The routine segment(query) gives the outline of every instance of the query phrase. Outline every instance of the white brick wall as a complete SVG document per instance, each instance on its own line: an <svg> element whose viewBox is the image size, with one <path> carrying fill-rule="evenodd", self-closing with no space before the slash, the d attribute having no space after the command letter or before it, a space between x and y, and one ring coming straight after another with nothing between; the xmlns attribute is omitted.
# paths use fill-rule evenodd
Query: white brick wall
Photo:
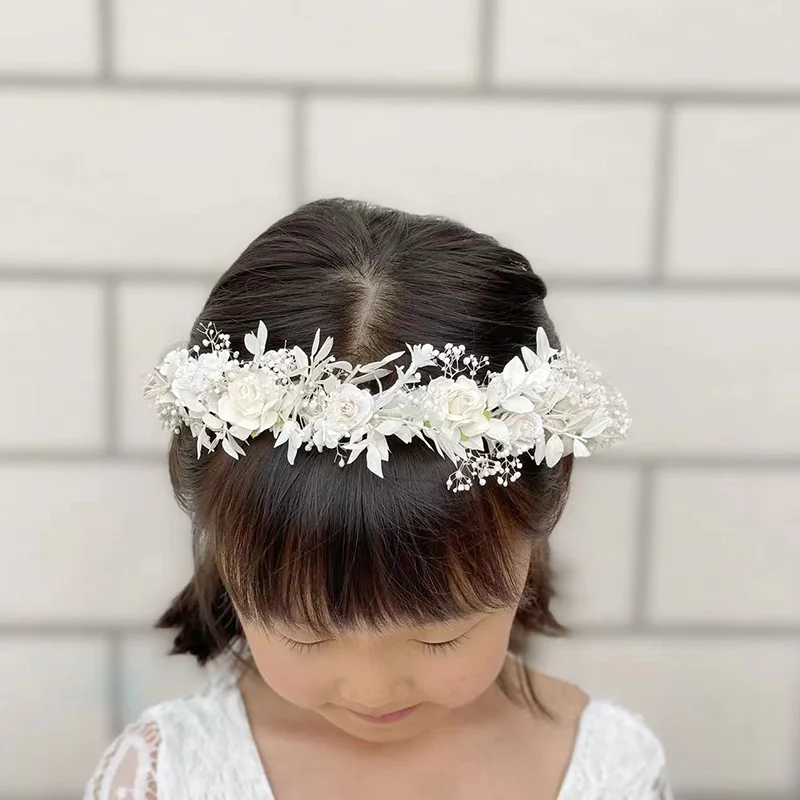
<svg viewBox="0 0 800 800"><path fill-rule="evenodd" d="M184 337L214 279L258 232L303 199L340 193L456 217L529 254L550 286L549 307L564 340L603 366L628 396L635 419L629 446L578 467L571 501L553 540L562 593L557 609L576 632L566 641L533 643L539 665L643 712L665 741L679 797L789 798L800 792L799 425L800 237L795 217L800 198L800 2L785 0L432 0L382 1L130 0L0 1L0 365L0 415L6 422L0 442L0 545L8 566L0 586L0 719L17 721L0 732L0 800L75 797L106 741L146 705L193 689L202 678L190 662L163 657L168 641L148 626L190 572L188 525L170 498L161 432L138 392L142 375L169 345Z"/></svg>

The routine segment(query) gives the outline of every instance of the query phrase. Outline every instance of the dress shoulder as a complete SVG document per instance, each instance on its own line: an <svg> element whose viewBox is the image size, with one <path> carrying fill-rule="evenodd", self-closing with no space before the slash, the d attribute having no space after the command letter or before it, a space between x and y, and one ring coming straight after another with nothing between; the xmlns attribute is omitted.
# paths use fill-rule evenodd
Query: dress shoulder
<svg viewBox="0 0 800 800"><path fill-rule="evenodd" d="M159 800L157 780L161 740L161 732L158 724L155 720L144 718L126 727L105 752L85 788L84 800Z"/></svg>
<svg viewBox="0 0 800 800"><path fill-rule="evenodd" d="M213 683L203 692L158 704L147 709L135 723L127 727L106 751L85 790L84 800L193 800L199 796L238 800L269 800L272 795L251 734L241 696L234 680Z"/></svg>
<svg viewBox="0 0 800 800"><path fill-rule="evenodd" d="M611 702L592 700L582 714L572 759L559 800L592 800L596 798L616 798L620 800L674 800L668 780L664 748L658 738L641 717Z"/></svg>

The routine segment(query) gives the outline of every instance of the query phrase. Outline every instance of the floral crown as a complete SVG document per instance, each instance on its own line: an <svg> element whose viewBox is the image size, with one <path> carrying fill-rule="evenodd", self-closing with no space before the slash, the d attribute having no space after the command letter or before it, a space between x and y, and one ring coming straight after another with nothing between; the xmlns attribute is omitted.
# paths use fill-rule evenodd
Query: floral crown
<svg viewBox="0 0 800 800"><path fill-rule="evenodd" d="M475 375L489 360L466 353L463 345L446 344L441 352L429 344L407 345L411 358L408 368L386 366L405 354L402 350L365 365L354 366L331 355L333 340L330 336L321 344L318 329L309 355L298 346L267 351L267 326L261 321L256 332L246 334L244 344L252 358L244 359L230 349L230 337L209 324L200 326L205 352L199 347L172 349L146 380L144 395L153 402L165 427L178 434L185 424L196 439L198 459L204 448L213 452L219 444L233 459L245 454L242 443L269 430L275 438L274 447L288 444L287 459L293 465L298 448L335 449L339 466L352 463L365 450L368 468L379 477L390 453L387 437L394 436L407 444L416 437L457 466L446 482L453 491L468 490L476 477L482 486L493 475L502 486L519 478L523 453L552 468L565 454L581 457L624 438L630 425L626 402L615 388L600 380L600 372L569 350L552 350L544 328L537 328L536 352L525 346L499 373L488 371L480 384ZM422 384L419 369L431 367L442 374ZM380 390L371 393L358 384L375 380ZM395 371L397 380L385 388L380 380Z"/></svg>

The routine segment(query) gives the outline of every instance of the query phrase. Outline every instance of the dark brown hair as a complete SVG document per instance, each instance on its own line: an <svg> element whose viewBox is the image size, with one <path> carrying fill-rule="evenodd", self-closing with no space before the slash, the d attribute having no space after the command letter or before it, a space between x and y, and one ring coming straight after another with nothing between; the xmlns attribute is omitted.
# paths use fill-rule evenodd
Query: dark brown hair
<svg viewBox="0 0 800 800"><path fill-rule="evenodd" d="M341 469L330 451L299 451L294 467L269 433L252 440L238 462L220 450L197 457L195 441L185 428L172 439L168 462L175 496L193 522L195 573L156 625L177 630L172 653L191 653L202 665L242 639L238 613L249 619L303 621L319 631L342 630L356 625L415 624L445 620L462 613L508 605L516 596L514 557L522 536L532 545L532 555L524 597L517 611L509 649L521 655L525 632L557 634L563 630L549 610L552 593L548 540L567 499L573 458L567 456L552 470L524 456L521 478L504 488L491 481L454 494L445 485L454 465L419 442L392 442L383 480L367 470L364 457ZM536 328L543 325L554 347L559 342L544 304L546 286L522 255L450 219L416 215L350 200L334 199L308 203L280 220L251 243L216 284L194 326L188 345L203 345L199 324L212 322L231 337L231 349L244 351L243 338L263 320L269 329L269 346L299 345L308 351L317 329L334 338L333 354L354 364L372 362L414 343L464 344L468 353L489 358L487 369L498 370L525 345L535 347ZM523 669L526 692L536 702L529 675Z"/></svg>

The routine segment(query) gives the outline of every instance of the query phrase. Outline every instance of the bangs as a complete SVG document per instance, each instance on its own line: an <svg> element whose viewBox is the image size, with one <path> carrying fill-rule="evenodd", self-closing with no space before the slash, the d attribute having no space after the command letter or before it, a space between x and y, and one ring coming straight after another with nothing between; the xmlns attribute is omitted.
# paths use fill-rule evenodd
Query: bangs
<svg viewBox="0 0 800 800"><path fill-rule="evenodd" d="M287 464L285 448L275 449L267 437L253 442L244 458L237 461L226 457L209 459L205 498L198 503L196 524L202 526L226 588L239 614L249 621L265 625L275 622L306 627L323 636L360 628L379 629L398 625L423 626L518 604L523 587L529 550L522 545L536 536L525 522L523 479L506 488L487 483L468 492L452 493L445 486L453 465L416 442L396 447L385 466L382 480L367 470L364 458L341 469L329 453L298 451L295 465Z"/></svg>

